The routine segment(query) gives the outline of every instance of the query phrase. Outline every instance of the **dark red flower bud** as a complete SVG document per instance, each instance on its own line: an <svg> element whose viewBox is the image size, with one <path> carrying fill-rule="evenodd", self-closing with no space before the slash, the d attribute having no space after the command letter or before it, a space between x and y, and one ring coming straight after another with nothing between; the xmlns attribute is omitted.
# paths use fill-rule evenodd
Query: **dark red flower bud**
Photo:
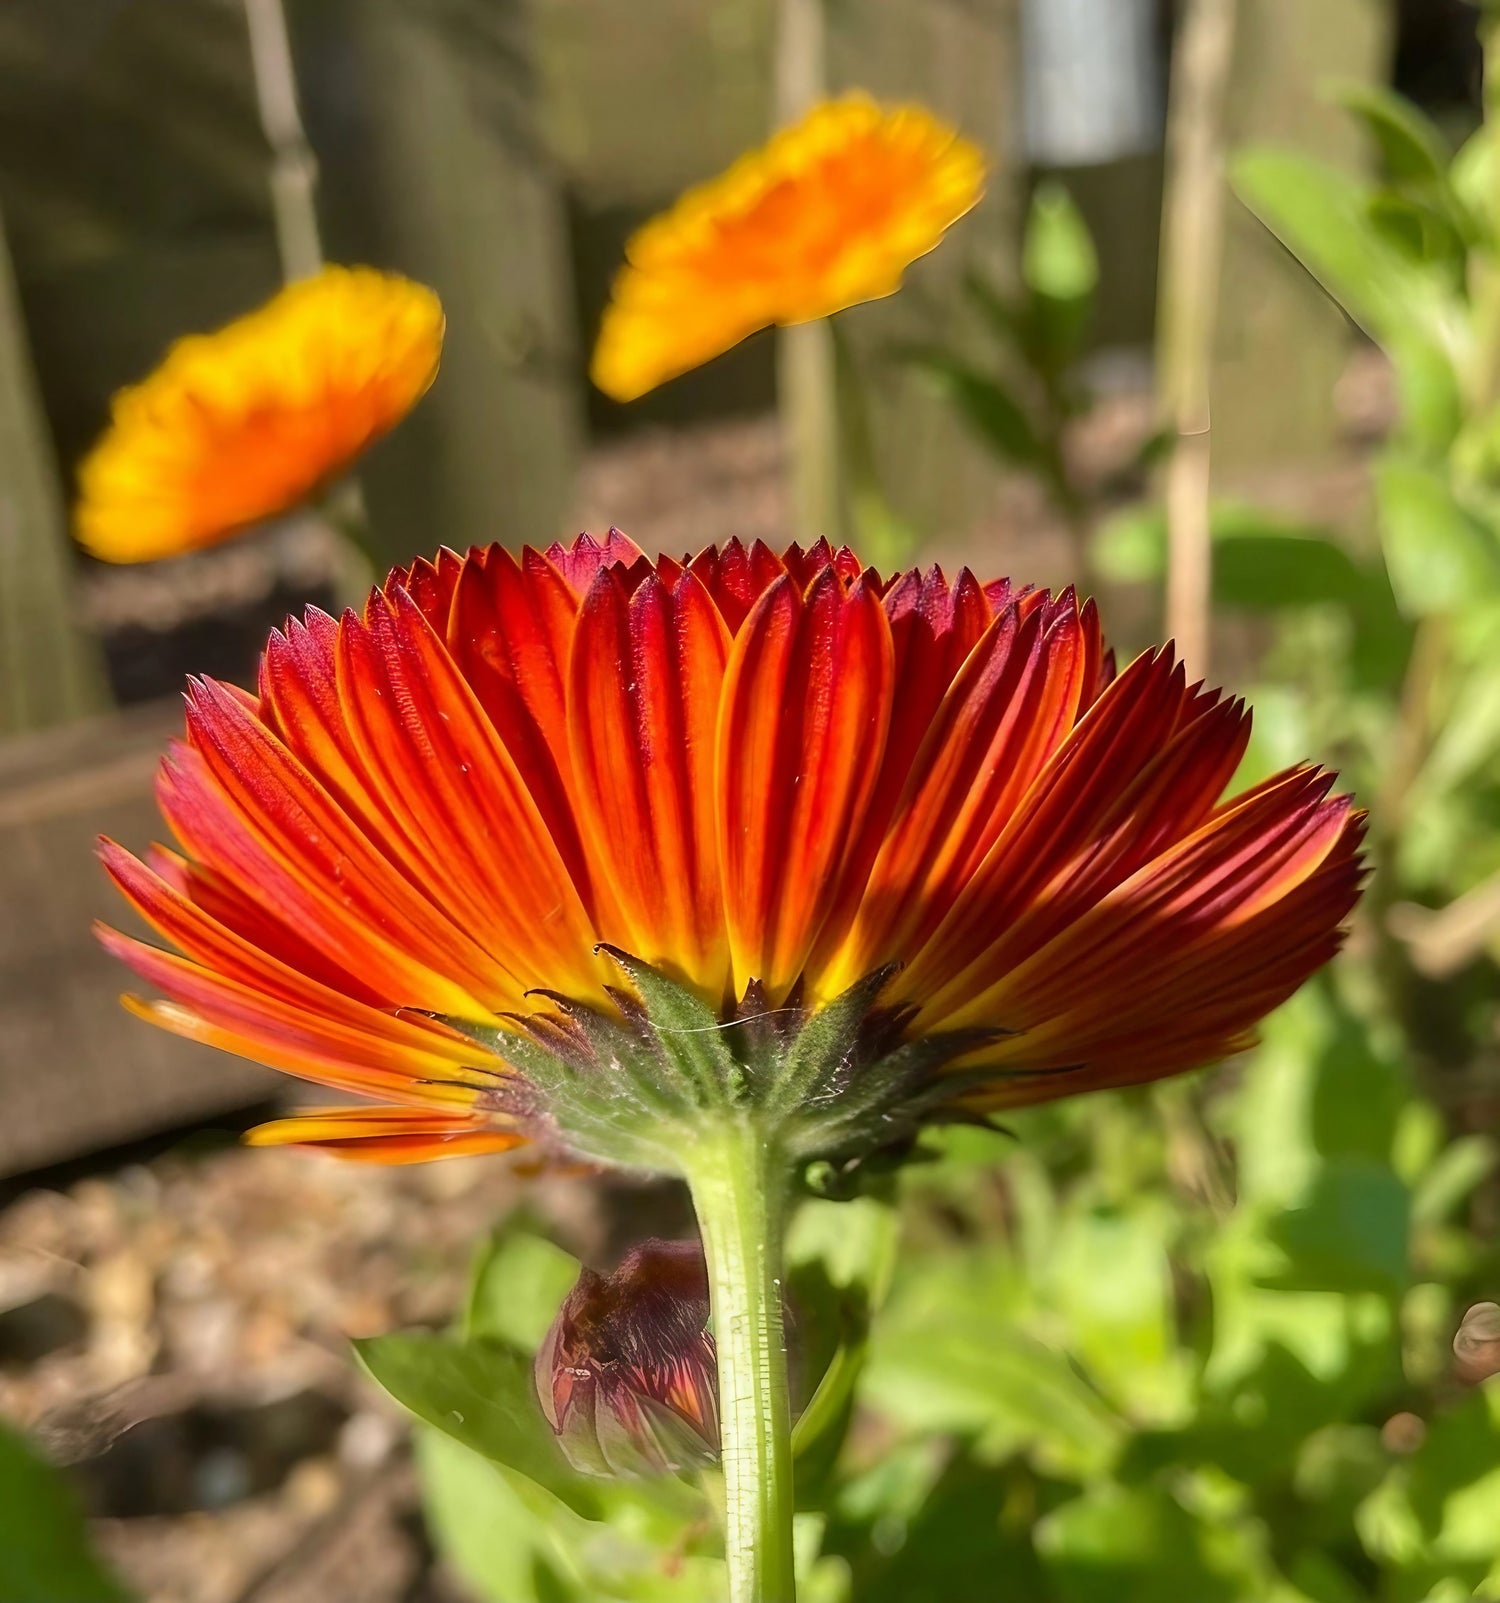
<svg viewBox="0 0 1500 1603"><path fill-rule="evenodd" d="M705 1261L699 1243L651 1240L632 1250L613 1274L602 1275L584 1268L536 1355L535 1376L540 1403L571 1465L584 1474L634 1476L680 1470L713 1461L719 1451L715 1346L707 1329L709 1298Z"/></svg>

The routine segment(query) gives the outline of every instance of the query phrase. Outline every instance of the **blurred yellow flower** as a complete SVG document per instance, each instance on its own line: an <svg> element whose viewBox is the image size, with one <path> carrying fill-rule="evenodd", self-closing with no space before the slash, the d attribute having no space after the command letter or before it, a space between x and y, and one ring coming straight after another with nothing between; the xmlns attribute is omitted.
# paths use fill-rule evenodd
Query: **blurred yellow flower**
<svg viewBox="0 0 1500 1603"><path fill-rule="evenodd" d="M80 468L76 529L81 544L98 558L123 563L150 561L209 545L301 502L348 466L370 443L400 421L427 390L437 371L445 321L435 293L407 279L363 267L328 267L314 277L290 284L262 307L215 332L180 339L151 376L115 396L110 427Z"/></svg>
<svg viewBox="0 0 1500 1603"><path fill-rule="evenodd" d="M862 93L822 103L715 179L690 191L631 238L602 325L590 372L597 387L625 402L714 357L762 327L806 322L896 291L906 266L937 246L947 228L976 204L983 192L985 162L980 150L918 105L884 108Z"/></svg>

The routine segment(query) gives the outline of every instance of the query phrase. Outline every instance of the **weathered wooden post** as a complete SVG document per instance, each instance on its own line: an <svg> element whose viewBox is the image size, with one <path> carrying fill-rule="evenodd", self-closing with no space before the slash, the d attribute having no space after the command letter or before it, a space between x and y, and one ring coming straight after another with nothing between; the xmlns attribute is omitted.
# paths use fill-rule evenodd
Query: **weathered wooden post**
<svg viewBox="0 0 1500 1603"><path fill-rule="evenodd" d="M99 647L74 624L71 608L72 566L65 509L50 432L42 411L3 224L0 219L0 734L11 734L72 721L107 706L108 696Z"/></svg>
<svg viewBox="0 0 1500 1603"><path fill-rule="evenodd" d="M932 255L914 266L900 295L846 313L844 323L869 401L883 489L897 518L921 542L962 542L992 507L996 473L993 460L971 440L949 400L934 391L924 376L891 359L891 350L902 343L940 341L960 347L974 334L973 312L960 288L966 272L979 272L1003 290L1013 286L1017 273L1020 191L1019 0L882 0L881 5L833 5L828 8L828 72L832 90L861 86L883 100L921 100L982 147L992 162L985 200Z"/></svg>
<svg viewBox="0 0 1500 1603"><path fill-rule="evenodd" d="M561 198L539 130L528 5L516 0L299 0L289 7L307 124L322 174L319 192L325 247L331 259L363 259L396 268L435 287L449 320L442 372L424 404L361 467L376 548L382 558L400 563L441 543L545 542L560 533L579 446L580 416L572 300Z"/></svg>

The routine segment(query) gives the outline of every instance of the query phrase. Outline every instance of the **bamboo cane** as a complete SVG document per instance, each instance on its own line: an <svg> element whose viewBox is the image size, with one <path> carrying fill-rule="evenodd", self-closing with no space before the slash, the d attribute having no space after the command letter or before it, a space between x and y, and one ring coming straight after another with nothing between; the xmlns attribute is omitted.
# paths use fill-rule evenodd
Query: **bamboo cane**
<svg viewBox="0 0 1500 1603"><path fill-rule="evenodd" d="M1212 453L1210 380L1224 239L1225 181L1225 105L1236 25L1236 0L1189 0L1174 52L1167 136L1168 176L1163 221L1162 268L1159 295L1158 393L1177 442L1165 477L1168 531L1167 628L1192 676L1207 674L1209 662L1212 565L1210 522Z"/></svg>
<svg viewBox="0 0 1500 1603"><path fill-rule="evenodd" d="M824 535L837 545L843 534L836 358L831 325L824 319L778 330L778 391L791 465L794 509L800 538L808 542ZM827 93L827 45L824 0L779 0L775 69L775 110L778 123L790 122L801 116Z"/></svg>

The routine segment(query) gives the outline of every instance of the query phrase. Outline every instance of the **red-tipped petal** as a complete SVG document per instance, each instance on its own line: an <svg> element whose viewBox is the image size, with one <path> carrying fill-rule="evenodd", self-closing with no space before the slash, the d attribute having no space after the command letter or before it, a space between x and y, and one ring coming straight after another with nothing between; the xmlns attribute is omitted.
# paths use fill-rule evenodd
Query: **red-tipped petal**
<svg viewBox="0 0 1500 1603"><path fill-rule="evenodd" d="M709 547L690 560L689 569L705 587L715 602L731 635L738 632L750 610L769 586L786 571L783 561L759 539L748 550L735 538L721 548Z"/></svg>
<svg viewBox="0 0 1500 1603"><path fill-rule="evenodd" d="M264 1147L289 1145L324 1151L343 1160L389 1165L400 1165L457 1157L502 1153L527 1144L523 1134L489 1125L481 1118L401 1107L362 1106L312 1110L255 1127L244 1135L247 1145Z"/></svg>
<svg viewBox="0 0 1500 1603"><path fill-rule="evenodd" d="M433 561L418 559L407 568L394 568L381 588L388 596L399 589L410 595L437 635L443 635L447 626L456 590L468 562L452 549L443 546Z"/></svg>
<svg viewBox="0 0 1500 1603"><path fill-rule="evenodd" d="M965 886L969 884L1035 778L1074 723L1085 683L1087 654L1076 614L1064 612L1050 624L1039 607L1024 616L1013 606L998 616L965 662L932 719L868 883L848 946L827 986L836 991L882 963L920 948Z"/></svg>
<svg viewBox="0 0 1500 1603"><path fill-rule="evenodd" d="M412 602L399 590L370 609L368 625L347 624L340 637L339 677L360 756L428 882L442 887L441 900L459 927L469 932L515 989L507 1006L518 1006L524 989L546 983L583 997L600 995L598 970L589 954L593 930L576 887L521 775L450 657Z"/></svg>
<svg viewBox="0 0 1500 1603"><path fill-rule="evenodd" d="M922 1000L940 1016L942 999L971 992L970 976L992 944L1048 890L1062 869L1086 848L1118 800L1120 792L1152 758L1176 728L1187 698L1183 672L1166 653L1141 657L1106 692L1056 750L1017 803L973 877L954 896L941 921L900 978L901 994Z"/></svg>
<svg viewBox="0 0 1500 1603"><path fill-rule="evenodd" d="M187 719L193 747L176 749L163 767L158 796L175 833L195 858L216 870L251 899L262 899L335 955L342 968L365 975L378 991L412 1005L468 1016L484 1016L486 999L506 996L503 973L394 863L377 849L299 761L221 688L209 680L192 688Z"/></svg>
<svg viewBox="0 0 1500 1603"><path fill-rule="evenodd" d="M1255 1025L1334 955L1341 943L1341 926L1357 901L1364 872L1356 853L1364 828L1343 797L1301 808L1279 826L1259 812L1260 840L1247 845L1244 824L1235 837L1197 840L1169 855L1187 874L1221 856L1208 875L1218 884L1200 896L1174 889L1172 865L1149 865L1076 930L1070 930L971 1010L1032 1020L1028 1028L987 1055L1002 1072L979 1099L993 1107L1040 1101L1082 1090L1155 1079L1229 1055L1251 1044ZM1235 857L1253 866L1245 898L1225 894L1224 876ZM1026 1068L1070 1071L1026 1077Z"/></svg>
<svg viewBox="0 0 1500 1603"><path fill-rule="evenodd" d="M583 603L571 663L572 746L582 809L591 822L596 850L607 867L626 931L622 938L634 954L688 981L718 1002L728 985L728 953L718 861L714 788L715 736L730 636L706 590L691 573L682 573L671 587L652 575L630 594L616 571L600 570Z"/></svg>
<svg viewBox="0 0 1500 1603"><path fill-rule="evenodd" d="M799 975L835 897L844 865L855 844L880 769L892 699L893 656L889 626L878 596L858 581L848 591L832 569L824 569L802 597L789 574L765 592L736 638L727 673L718 736L720 856L736 988L758 978L772 997L782 996Z"/></svg>
<svg viewBox="0 0 1500 1603"><path fill-rule="evenodd" d="M600 569L616 565L629 569L644 558L636 543L618 529L611 527L601 541L588 533L579 534L568 546L558 541L548 548L544 555L563 577L574 592L580 598L586 593Z"/></svg>
<svg viewBox="0 0 1500 1603"><path fill-rule="evenodd" d="M195 963L101 926L95 931L104 947L171 999L168 1003L131 1002L132 1008L177 1033L202 1040L332 1088L440 1104L468 1106L503 1077L503 1063L474 1047L465 1055L454 1053L450 1040L434 1038L418 1024L369 1008L353 1016L281 999Z"/></svg>
<svg viewBox="0 0 1500 1603"><path fill-rule="evenodd" d="M445 640L457 669L468 683L525 782L571 874L581 886L590 883L571 798L567 746L566 669L578 608L577 599L553 565L526 552L521 562L498 545L472 555L456 588Z"/></svg>

